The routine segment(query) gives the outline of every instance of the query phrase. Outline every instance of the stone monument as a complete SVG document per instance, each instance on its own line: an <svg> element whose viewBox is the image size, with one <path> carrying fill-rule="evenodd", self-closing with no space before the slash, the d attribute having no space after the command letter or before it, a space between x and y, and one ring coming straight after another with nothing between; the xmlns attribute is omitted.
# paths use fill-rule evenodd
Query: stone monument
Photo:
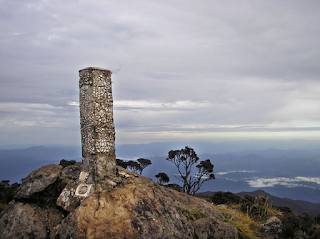
<svg viewBox="0 0 320 239"><path fill-rule="evenodd" d="M95 184L103 185L107 180L114 177L116 172L115 139L115 133L113 115L113 105L111 71L107 69L92 67L88 67L79 71L80 109L81 140L82 142L82 168L79 180L79 185L75 191L76 196L88 196L92 190L92 186Z"/></svg>
<svg viewBox="0 0 320 239"><path fill-rule="evenodd" d="M112 85L111 76L112 72L110 70L96 67L88 67L79 71L80 118L82 149L82 166L79 178L75 181L69 182L63 190L57 200L57 205L61 206L64 210L70 211L77 207L82 200L96 192L107 191L114 187L120 179L117 174L115 150L115 131L113 117L113 108Z"/></svg>

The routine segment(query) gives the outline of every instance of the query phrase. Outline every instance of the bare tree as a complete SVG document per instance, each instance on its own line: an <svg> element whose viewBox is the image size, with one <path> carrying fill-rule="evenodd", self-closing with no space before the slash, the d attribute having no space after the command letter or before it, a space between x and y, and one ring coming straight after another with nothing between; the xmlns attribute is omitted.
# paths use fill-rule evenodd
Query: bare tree
<svg viewBox="0 0 320 239"><path fill-rule="evenodd" d="M173 150L169 151L167 160L170 161L177 167L179 174L175 175L177 179L183 183L183 191L189 194L194 195L200 189L204 182L215 179L213 172L214 165L210 163L210 159L202 161L198 164L199 158L194 150L187 146L183 149L179 150ZM195 165L197 173L193 174L191 173Z"/></svg>

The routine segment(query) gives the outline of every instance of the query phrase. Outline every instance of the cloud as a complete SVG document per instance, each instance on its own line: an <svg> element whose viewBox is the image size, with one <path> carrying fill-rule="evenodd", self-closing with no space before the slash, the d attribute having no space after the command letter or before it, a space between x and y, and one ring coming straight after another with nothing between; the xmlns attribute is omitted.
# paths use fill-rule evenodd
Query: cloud
<svg viewBox="0 0 320 239"><path fill-rule="evenodd" d="M251 170L247 171L249 170L237 170L239 171L235 171L221 172L214 173L217 175L222 175L220 176L234 173L255 173L258 171Z"/></svg>
<svg viewBox="0 0 320 239"><path fill-rule="evenodd" d="M296 187L310 187L314 188L316 187L314 186L306 184L304 183L313 183L319 185L320 185L320 178L318 177L305 177L297 176L299 177L291 178L280 177L274 178L256 178L252 180L247 180L248 184L252 187L262 188L267 187L273 187L278 185L287 187L291 188ZM319 188L319 186L318 186L315 188Z"/></svg>
<svg viewBox="0 0 320 239"><path fill-rule="evenodd" d="M218 138L231 138L241 134L242 138L262 137L307 138L312 134L314 138L319 138L319 107L320 71L317 63L320 59L318 41L320 34L315 23L320 20L318 10L320 3L313 1L247 1L204 1L200 3L192 1L157 1L153 0L131 1L105 1L63 0L51 1L2 1L0 7L0 102L4 104L33 104L39 108L24 112L12 110L1 110L1 125L9 124L13 118L16 123L39 122L38 118L45 118L44 122L50 122L49 114L53 114L51 121L61 122L61 128L78 128L78 70L88 66L97 66L120 70L112 76L115 120L119 141L125 142L134 136L130 133L135 132L137 142L190 138L214 140ZM46 134L59 143L64 138L47 128ZM19 141L28 141L28 135L20 134ZM44 104L55 108L44 109Z"/></svg>
<svg viewBox="0 0 320 239"><path fill-rule="evenodd" d="M118 101L114 103L114 106L116 110L127 110L131 108L135 109L148 110L162 110L175 109L182 110L191 109L206 108L210 107L210 103L208 102L195 102L188 100L184 101L168 102L148 101L137 101L129 100L127 101Z"/></svg>

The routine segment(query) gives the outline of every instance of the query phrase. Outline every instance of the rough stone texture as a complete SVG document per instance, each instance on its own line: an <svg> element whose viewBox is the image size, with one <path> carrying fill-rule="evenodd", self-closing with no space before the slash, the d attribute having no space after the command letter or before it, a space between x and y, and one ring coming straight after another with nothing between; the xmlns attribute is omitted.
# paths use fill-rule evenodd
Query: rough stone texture
<svg viewBox="0 0 320 239"><path fill-rule="evenodd" d="M238 232L236 228L230 224L223 222L220 221L215 218L211 217L207 217L209 218L203 218L198 220L193 223L194 231L195 238L200 239L208 239L212 238L217 239L222 239L229 238L238 239Z"/></svg>
<svg viewBox="0 0 320 239"><path fill-rule="evenodd" d="M194 238L194 232L198 226L197 221L193 223L188 220L187 216L189 210L196 209L206 214L214 220L215 224L210 224L211 227L206 228L208 235L224 235L224 239L233 238L237 238L238 232L231 224L223 223L218 220L223 218L221 213L213 208L211 204L201 199L194 197L160 186L149 179L119 168L119 172L124 178L122 185L118 186L108 193L102 192L96 193L85 199L77 209L62 221L55 238L61 239L70 237L77 238L165 238ZM68 237L64 234L68 230ZM221 237L207 237L210 238L223 238ZM211 233L211 229L215 230Z"/></svg>
<svg viewBox="0 0 320 239"><path fill-rule="evenodd" d="M96 183L103 182L106 177L112 178L115 174L116 159L115 154L115 133L113 117L113 104L112 91L111 70L93 67L89 67L79 71L80 81L79 79L80 97L80 116L81 130L83 166L82 171L88 172L88 177L84 180L88 183Z"/></svg>
<svg viewBox="0 0 320 239"><path fill-rule="evenodd" d="M42 168L36 170L29 174L26 178L22 179L22 183L15 196L16 199L27 198L31 198L34 194L42 191L50 185L56 182L60 173L62 169L62 166L53 164L49 165L48 165L41 167Z"/></svg>
<svg viewBox="0 0 320 239"><path fill-rule="evenodd" d="M54 227L60 223L63 218L62 213L58 209L52 208L44 208L34 204L25 204L21 202L13 202L5 209L0 220L0 238L4 239L9 238L49 238L53 237L54 231Z"/></svg>
<svg viewBox="0 0 320 239"><path fill-rule="evenodd" d="M60 176L62 187L65 187L68 183L72 182L76 182L80 174L82 164L78 162L79 163L73 164L75 165L68 166L62 169Z"/></svg>
<svg viewBox="0 0 320 239"><path fill-rule="evenodd" d="M73 196L75 195L76 188L78 187L77 180L78 179L81 171L82 164L80 163L76 163L76 164L66 167L60 172L61 187L64 188L60 193L60 194L57 200L57 205L61 207L65 210L69 212L70 212L80 205L81 199L81 198Z"/></svg>
<svg viewBox="0 0 320 239"><path fill-rule="evenodd" d="M281 220L274 216L269 219L268 219L266 223L262 226L261 231L269 234L268 237L270 239L274 239L278 238L282 231L282 224Z"/></svg>
<svg viewBox="0 0 320 239"><path fill-rule="evenodd" d="M51 195L47 193L51 185L36 193L41 200L31 200L27 198L21 198L16 201L11 202L10 206L6 208L0 216L0 239L15 238L49 238L62 239L121 238L137 238L141 239L158 238L181 238L185 239L198 237L203 238L220 238L222 234L225 239L237 238L237 230L231 225L221 221L224 217L222 213L214 208L211 204L199 198L187 195L161 186L150 179L118 167L119 176L122 180L116 185L111 186L109 191L97 190L90 196L81 200L71 209L69 213L51 203L43 204L49 200L48 195L56 199L61 192L53 191ZM64 182L75 185L75 180L78 176L79 170L73 165L63 169L56 180L58 182ZM191 211L196 211L203 215L207 216L207 218L192 221L189 216ZM47 172L46 167L42 167L37 173ZM28 182L24 180L23 184L24 188ZM29 175L34 175L34 172Z"/></svg>

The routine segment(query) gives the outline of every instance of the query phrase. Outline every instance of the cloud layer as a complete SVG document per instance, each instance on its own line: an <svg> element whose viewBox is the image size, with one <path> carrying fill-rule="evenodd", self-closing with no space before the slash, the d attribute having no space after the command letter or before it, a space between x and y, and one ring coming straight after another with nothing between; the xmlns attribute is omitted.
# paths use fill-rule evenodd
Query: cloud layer
<svg viewBox="0 0 320 239"><path fill-rule="evenodd" d="M261 188L278 186L278 185L287 187L291 188L298 187L307 187L316 189L320 189L320 178L318 177L308 177L296 176L298 177L290 178L281 177L273 178L257 178L252 180L248 180L250 187L254 187Z"/></svg>
<svg viewBox="0 0 320 239"><path fill-rule="evenodd" d="M302 1L204 1L177 0L105 1L96 0L46 1L25 0L11 1L0 0L0 140L0 144L25 143L52 143L79 144L78 70L88 66L98 66L120 71L113 75L113 91L115 106L115 122L117 134L117 143L133 143L159 141L186 140L265 139L320 138L320 94L319 68L320 52L318 45L320 33L318 29L320 2L312 0Z"/></svg>

